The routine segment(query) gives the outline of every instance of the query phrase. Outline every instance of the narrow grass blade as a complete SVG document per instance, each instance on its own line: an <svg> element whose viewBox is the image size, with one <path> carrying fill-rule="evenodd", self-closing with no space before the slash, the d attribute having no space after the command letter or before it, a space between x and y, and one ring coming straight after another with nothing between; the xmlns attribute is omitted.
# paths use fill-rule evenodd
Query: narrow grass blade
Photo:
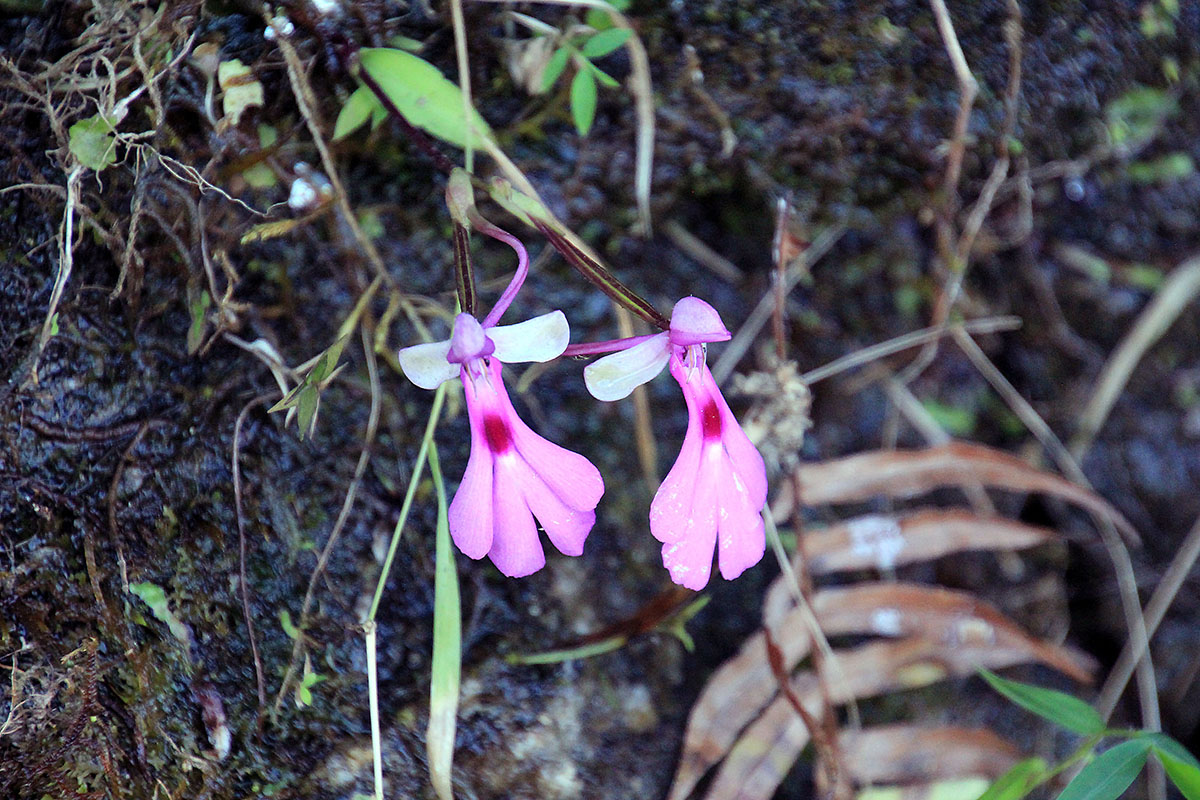
<svg viewBox="0 0 1200 800"><path fill-rule="evenodd" d="M446 492L435 445L431 443L429 450L429 465L437 496L437 507L434 630L433 644L430 716L427 731L427 748L431 781L440 800L452 800L451 778L461 669L461 614L458 581L448 525Z"/></svg>
<svg viewBox="0 0 1200 800"><path fill-rule="evenodd" d="M379 710L376 647L376 637L377 629L374 621L368 621L364 626L366 645L369 704L373 759L374 793L375 800L384 800L384 787L382 765L382 753Z"/></svg>

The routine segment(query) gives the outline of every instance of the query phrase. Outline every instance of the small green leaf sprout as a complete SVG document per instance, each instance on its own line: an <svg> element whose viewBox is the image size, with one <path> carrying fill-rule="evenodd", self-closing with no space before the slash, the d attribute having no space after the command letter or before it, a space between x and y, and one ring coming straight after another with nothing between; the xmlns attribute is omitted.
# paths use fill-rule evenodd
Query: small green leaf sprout
<svg viewBox="0 0 1200 800"><path fill-rule="evenodd" d="M590 31L565 37L563 43L554 51L546 65L542 79L542 91L548 91L565 72L568 63L574 63L577 69L570 88L571 113L576 127L580 135L586 135L594 121L598 97L598 83L610 88L620 88L617 80L596 66L593 61L611 54L624 45L631 35L629 29L608 27L598 31L593 26ZM606 15L597 14L594 22L608 24Z"/></svg>

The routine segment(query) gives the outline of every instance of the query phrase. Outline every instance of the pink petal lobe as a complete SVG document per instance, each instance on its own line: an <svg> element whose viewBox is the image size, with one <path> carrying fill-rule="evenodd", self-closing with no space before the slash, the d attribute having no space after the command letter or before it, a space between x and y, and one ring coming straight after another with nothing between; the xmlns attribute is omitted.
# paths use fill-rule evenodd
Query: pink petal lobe
<svg viewBox="0 0 1200 800"><path fill-rule="evenodd" d="M686 535L674 542L664 544L662 548L663 563L675 583L696 591L703 589L707 585L711 571L717 535L716 507L715 496L706 503L697 492L697 497L701 504L709 507L711 513L701 513L689 521L689 528ZM710 487L714 492L716 487Z"/></svg>
<svg viewBox="0 0 1200 800"><path fill-rule="evenodd" d="M522 491L522 473L528 468L516 453L509 452L496 458L494 474L494 533L489 556L498 569L508 577L523 577L539 570L546 562L532 514Z"/></svg>
<svg viewBox="0 0 1200 800"><path fill-rule="evenodd" d="M527 471L520 476L522 492L532 512L556 548L566 556L582 556L586 539L595 521L595 512L591 510L579 510L569 507L549 487L546 482L526 463Z"/></svg>
<svg viewBox="0 0 1200 800"><path fill-rule="evenodd" d="M701 454L703 443L699 424L693 414L689 419L688 430L676 461L656 493L651 505L649 518L652 535L662 543L675 543L687 533L696 498L701 466Z"/></svg>
<svg viewBox="0 0 1200 800"><path fill-rule="evenodd" d="M704 443L702 413L703 402L676 354L671 356L670 371L681 387L688 410L688 424L681 450L672 468L660 486L652 502L650 512L650 524L652 535L662 543L678 542L687 532L697 492L701 465L701 455Z"/></svg>
<svg viewBox="0 0 1200 800"><path fill-rule="evenodd" d="M721 575L728 580L734 579L747 569L760 561L765 552L765 529L761 511L763 504L753 497L751 490L725 454L722 470L724 477L718 484L718 502L720 509L718 528L719 563Z"/></svg>
<svg viewBox="0 0 1200 800"><path fill-rule="evenodd" d="M516 450L541 478L555 495L569 507L578 511L590 511L595 508L604 492L604 483L598 469L583 456L552 443L531 430L517 415L506 393L501 388L500 399L505 408L505 414ZM493 360L489 368L495 385L502 387L499 362Z"/></svg>
<svg viewBox="0 0 1200 800"><path fill-rule="evenodd" d="M486 446L478 447L473 443L465 474L448 510L449 529L454 542L463 553L473 559L480 559L491 549L493 537L493 510L492 506L493 488L493 460Z"/></svg>
<svg viewBox="0 0 1200 800"><path fill-rule="evenodd" d="M706 585L711 569L716 542L721 509L718 501L720 481L724 479L721 468L723 453L715 443L702 446L694 478L694 493L688 505L672 508L665 515L660 509L659 518L655 519L656 503L651 506L651 529L656 538L664 542L663 553L664 565L670 572L674 582L696 590ZM663 536L670 536L665 542Z"/></svg>
<svg viewBox="0 0 1200 800"><path fill-rule="evenodd" d="M494 459L487 442L484 425L484 406L488 405L486 392L481 399L473 381L464 374L463 381L471 433L471 449L465 473L448 510L448 526L454 542L463 553L474 559L482 558L491 548L493 536L493 475Z"/></svg>

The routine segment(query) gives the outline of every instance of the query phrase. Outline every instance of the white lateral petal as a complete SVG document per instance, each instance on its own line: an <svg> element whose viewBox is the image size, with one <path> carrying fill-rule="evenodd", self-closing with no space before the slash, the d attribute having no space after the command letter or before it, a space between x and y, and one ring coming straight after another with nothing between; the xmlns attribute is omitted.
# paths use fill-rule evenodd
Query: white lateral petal
<svg viewBox="0 0 1200 800"><path fill-rule="evenodd" d="M629 395L636 387L649 381L659 374L667 364L670 354L669 334L665 332L628 349L604 356L586 367L584 371L585 384L589 392L596 398L603 401L611 401L621 399Z"/></svg>
<svg viewBox="0 0 1200 800"><path fill-rule="evenodd" d="M557 310L513 325L499 326L485 329L486 336L495 344L494 357L505 363L528 362L546 362L561 355L569 343L569 325L562 311Z"/></svg>
<svg viewBox="0 0 1200 800"><path fill-rule="evenodd" d="M416 385L425 389L434 389L446 381L459 376L460 365L448 362L447 358L450 348L450 340L420 344L401 349L398 353L398 360L406 376Z"/></svg>

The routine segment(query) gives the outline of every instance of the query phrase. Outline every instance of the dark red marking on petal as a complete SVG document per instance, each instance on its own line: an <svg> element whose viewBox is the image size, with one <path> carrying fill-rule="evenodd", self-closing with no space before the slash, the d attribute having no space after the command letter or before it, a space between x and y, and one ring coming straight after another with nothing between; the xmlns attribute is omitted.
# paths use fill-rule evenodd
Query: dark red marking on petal
<svg viewBox="0 0 1200 800"><path fill-rule="evenodd" d="M707 440L719 439L722 434L722 422L720 412L714 400L711 397L706 399L705 404L701 412L701 418L703 437Z"/></svg>
<svg viewBox="0 0 1200 800"><path fill-rule="evenodd" d="M510 449L512 445L511 435L505 420L497 415L485 415L484 421L485 434L490 448L493 453L503 453Z"/></svg>

